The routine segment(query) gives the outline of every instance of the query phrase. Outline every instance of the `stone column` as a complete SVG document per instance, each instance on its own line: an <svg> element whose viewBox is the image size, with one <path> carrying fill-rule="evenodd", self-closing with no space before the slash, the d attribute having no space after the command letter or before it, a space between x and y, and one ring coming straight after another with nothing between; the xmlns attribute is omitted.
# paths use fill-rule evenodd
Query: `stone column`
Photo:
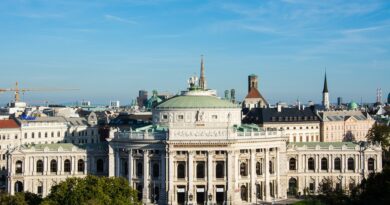
<svg viewBox="0 0 390 205"><path fill-rule="evenodd" d="M112 146L111 144L107 147L109 147L108 161L109 161L108 165L109 165L108 167L109 177L114 177L115 175L115 159L114 155L115 151Z"/></svg>
<svg viewBox="0 0 390 205"><path fill-rule="evenodd" d="M248 191L250 191L249 198L250 196L250 202L255 203L256 203L256 170L255 149L251 149L250 152L250 189L248 186Z"/></svg>
<svg viewBox="0 0 390 205"><path fill-rule="evenodd" d="M225 173L225 177L227 182L226 189L226 204L231 204L232 196L233 198L232 194L234 191L234 184L233 180L234 174L233 159L232 160L233 155L233 151L229 151L231 150L227 151L227 159L225 164L225 168L226 172Z"/></svg>
<svg viewBox="0 0 390 205"><path fill-rule="evenodd" d="M189 166L187 166L188 172L188 197L191 193L192 194L194 195L193 190L193 167L194 169L193 162L193 157L194 151L189 151L188 154L188 161L187 165Z"/></svg>
<svg viewBox="0 0 390 205"><path fill-rule="evenodd" d="M84 170L83 174L86 175L87 173L89 161L87 157L83 157L84 163Z"/></svg>
<svg viewBox="0 0 390 205"><path fill-rule="evenodd" d="M161 150L160 160L161 162L160 175L161 179L160 190L160 198L159 200L160 204L165 204L167 203L166 198L166 174L166 159L165 150Z"/></svg>
<svg viewBox="0 0 390 205"><path fill-rule="evenodd" d="M276 198L279 198L280 196L280 168L280 150L279 148L275 148L276 150L276 164L275 162L276 170L276 182L277 182L275 186L276 186Z"/></svg>
<svg viewBox="0 0 390 205"><path fill-rule="evenodd" d="M357 173L358 173L358 172L359 168L358 170L359 162L359 155L354 155L354 172Z"/></svg>
<svg viewBox="0 0 390 205"><path fill-rule="evenodd" d="M332 172L332 155L330 154L328 154L328 171L329 173Z"/></svg>
<svg viewBox="0 0 390 205"><path fill-rule="evenodd" d="M143 203L148 203L150 202L149 195L149 174L150 176L149 169L149 152L148 150L144 150L143 155L143 190Z"/></svg>
<svg viewBox="0 0 390 205"><path fill-rule="evenodd" d="M132 149L129 149L128 152L128 178L129 184L132 188L133 186L132 182L133 174L133 162Z"/></svg>
<svg viewBox="0 0 390 205"><path fill-rule="evenodd" d="M175 168L174 167L174 152L168 151L170 152L166 152L168 159L168 193L168 204L171 204L173 201L174 189L173 185Z"/></svg>
<svg viewBox="0 0 390 205"><path fill-rule="evenodd" d="M270 201L271 200L270 195L270 190L269 181L270 177L269 168L269 148L266 148L265 151L265 170L266 168L265 173L265 199L266 201Z"/></svg>
<svg viewBox="0 0 390 205"><path fill-rule="evenodd" d="M45 159L43 161L44 165L44 171L45 175L47 175L49 171L49 162L47 161L49 161L47 156L43 158Z"/></svg>
<svg viewBox="0 0 390 205"><path fill-rule="evenodd" d="M115 153L115 175L116 177L120 177L120 171L121 167L120 164L121 166L120 159L120 151L118 148Z"/></svg>
<svg viewBox="0 0 390 205"><path fill-rule="evenodd" d="M212 168L213 166L212 161L212 157L214 153L213 151L209 151L207 157L207 189L208 195L205 196L208 196L210 194L215 198L212 188L212 181L214 177L213 176ZM209 201L208 197L207 200L208 201Z"/></svg>

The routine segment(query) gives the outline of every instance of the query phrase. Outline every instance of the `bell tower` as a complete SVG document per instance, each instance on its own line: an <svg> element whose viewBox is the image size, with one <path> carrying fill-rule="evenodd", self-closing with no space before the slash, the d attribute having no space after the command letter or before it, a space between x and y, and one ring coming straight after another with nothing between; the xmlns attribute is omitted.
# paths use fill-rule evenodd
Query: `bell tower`
<svg viewBox="0 0 390 205"><path fill-rule="evenodd" d="M248 92L250 92L251 88L255 88L258 89L258 76L254 74L252 74L248 76Z"/></svg>

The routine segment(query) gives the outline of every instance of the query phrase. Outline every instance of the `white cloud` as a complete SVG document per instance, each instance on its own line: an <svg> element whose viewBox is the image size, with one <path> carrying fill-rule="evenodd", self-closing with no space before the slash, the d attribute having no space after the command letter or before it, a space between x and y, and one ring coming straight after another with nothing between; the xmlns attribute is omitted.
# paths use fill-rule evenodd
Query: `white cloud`
<svg viewBox="0 0 390 205"><path fill-rule="evenodd" d="M103 16L105 17L104 18L108 20L113 21L124 23L131 24L137 24L137 22L132 20L127 19L120 17L108 14L107 14Z"/></svg>

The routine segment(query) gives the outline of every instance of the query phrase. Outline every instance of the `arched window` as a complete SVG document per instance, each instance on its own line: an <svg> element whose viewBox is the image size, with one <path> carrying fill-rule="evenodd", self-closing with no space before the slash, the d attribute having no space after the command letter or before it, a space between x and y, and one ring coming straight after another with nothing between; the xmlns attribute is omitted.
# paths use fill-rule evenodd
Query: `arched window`
<svg viewBox="0 0 390 205"><path fill-rule="evenodd" d="M273 162L271 161L269 161L269 173L272 174L274 173L274 169Z"/></svg>
<svg viewBox="0 0 390 205"><path fill-rule="evenodd" d="M256 174L258 175L262 175L262 166L261 162L257 162L256 165Z"/></svg>
<svg viewBox="0 0 390 205"><path fill-rule="evenodd" d="M290 158L289 163L289 170L296 170L296 159L294 158Z"/></svg>
<svg viewBox="0 0 390 205"><path fill-rule="evenodd" d="M79 159L77 164L77 168L78 172L84 172L85 167L84 160L83 159Z"/></svg>
<svg viewBox="0 0 390 205"><path fill-rule="evenodd" d="M244 185L242 185L241 188L241 200L244 201L248 201L247 187Z"/></svg>
<svg viewBox="0 0 390 205"><path fill-rule="evenodd" d="M19 160L17 160L15 165L16 165L15 173L18 174L22 174L23 170L23 162Z"/></svg>
<svg viewBox="0 0 390 205"><path fill-rule="evenodd" d="M14 189L16 193L21 192L23 192L24 188L23 187L23 183L19 181L17 181L16 180Z"/></svg>
<svg viewBox="0 0 390 205"><path fill-rule="evenodd" d="M308 170L314 170L315 168L315 162L313 158L309 158L308 161Z"/></svg>
<svg viewBox="0 0 390 205"><path fill-rule="evenodd" d="M43 161L42 160L38 160L36 163L36 172L39 173L43 173L44 165L43 166Z"/></svg>
<svg viewBox="0 0 390 205"><path fill-rule="evenodd" d="M48 136L48 133L46 131L45 133L45 138L49 137Z"/></svg>
<svg viewBox="0 0 390 205"><path fill-rule="evenodd" d="M321 170L327 170L328 168L328 162L327 158L322 158L321 161Z"/></svg>
<svg viewBox="0 0 390 205"><path fill-rule="evenodd" d="M198 162L197 164L196 171L197 169L196 176L196 177L200 179L205 177L205 163L203 162Z"/></svg>
<svg viewBox="0 0 390 205"><path fill-rule="evenodd" d="M348 170L354 170L355 169L355 165L354 160L351 156L351 158L348 158Z"/></svg>
<svg viewBox="0 0 390 205"><path fill-rule="evenodd" d="M71 172L71 163L69 159L66 159L64 162L64 172Z"/></svg>
<svg viewBox="0 0 390 205"><path fill-rule="evenodd" d="M98 173L102 173L104 170L104 161L102 159L98 159L96 163L96 170Z"/></svg>
<svg viewBox="0 0 390 205"><path fill-rule="evenodd" d="M57 132L57 137L60 137L60 131Z"/></svg>
<svg viewBox="0 0 390 205"><path fill-rule="evenodd" d="M375 169L375 160L373 158L369 158L368 161L368 170L370 171L374 171Z"/></svg>
<svg viewBox="0 0 390 205"><path fill-rule="evenodd" d="M159 164L158 163L154 163L153 166L153 176L154 178L158 178L160 174L159 171Z"/></svg>
<svg viewBox="0 0 390 205"><path fill-rule="evenodd" d="M142 177L143 175L143 163L139 161L140 162L137 162L136 172L136 176L138 177Z"/></svg>
<svg viewBox="0 0 390 205"><path fill-rule="evenodd" d="M184 179L186 174L185 175L186 170L185 166L185 162L178 162L177 169L177 178L182 179Z"/></svg>
<svg viewBox="0 0 390 205"><path fill-rule="evenodd" d="M41 132L38 132L38 138L41 138Z"/></svg>
<svg viewBox="0 0 390 205"><path fill-rule="evenodd" d="M248 176L248 172L247 165L245 162L242 162L240 165L240 175L243 176Z"/></svg>
<svg viewBox="0 0 390 205"><path fill-rule="evenodd" d="M341 170L341 162L340 158L335 158L334 161L334 170Z"/></svg>
<svg viewBox="0 0 390 205"><path fill-rule="evenodd" d="M219 161L218 163L217 161L216 168L216 178L224 178L224 163L223 161Z"/></svg>
<svg viewBox="0 0 390 205"><path fill-rule="evenodd" d="M52 173L57 172L57 161L53 159L53 160L50 161L50 172L54 172Z"/></svg>

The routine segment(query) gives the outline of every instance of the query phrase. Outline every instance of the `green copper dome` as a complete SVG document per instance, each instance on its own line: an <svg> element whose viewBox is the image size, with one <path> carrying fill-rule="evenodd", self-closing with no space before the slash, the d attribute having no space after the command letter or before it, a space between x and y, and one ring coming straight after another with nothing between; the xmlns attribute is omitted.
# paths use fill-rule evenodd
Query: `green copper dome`
<svg viewBox="0 0 390 205"><path fill-rule="evenodd" d="M157 91L153 90L153 94L151 98L148 99L146 104L146 108L150 110L151 109L157 105L158 104L162 102L162 98L161 100L157 95Z"/></svg>
<svg viewBox="0 0 390 205"><path fill-rule="evenodd" d="M234 104L231 102L226 100L222 100L214 96L198 96L188 95L184 95L182 96L176 96L172 98L167 100L156 106L156 109L170 109L175 108L179 109L194 108L238 108L238 105Z"/></svg>
<svg viewBox="0 0 390 205"><path fill-rule="evenodd" d="M356 102L352 101L351 101L348 106L349 111L350 110L353 110L358 109L358 104Z"/></svg>

